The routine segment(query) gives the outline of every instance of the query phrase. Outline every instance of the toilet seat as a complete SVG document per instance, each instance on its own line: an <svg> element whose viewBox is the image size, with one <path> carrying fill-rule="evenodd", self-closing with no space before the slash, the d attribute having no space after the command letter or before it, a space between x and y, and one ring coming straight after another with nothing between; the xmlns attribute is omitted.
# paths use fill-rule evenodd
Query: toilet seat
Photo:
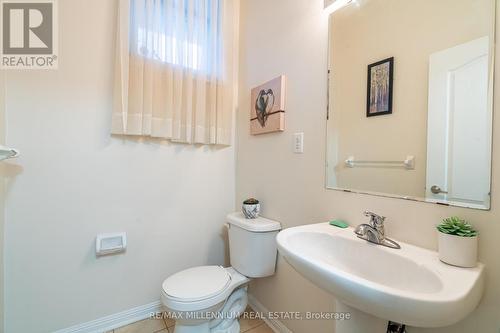
<svg viewBox="0 0 500 333"><path fill-rule="evenodd" d="M198 311L216 306L220 304L222 306L231 293L240 286L250 281L248 278L239 273L231 267L225 268L218 266L199 266L176 273L165 280L162 285L162 302L169 310L176 311Z"/></svg>
<svg viewBox="0 0 500 333"><path fill-rule="evenodd" d="M187 269L179 272L171 276L164 281L162 286L166 295L187 302L193 302L211 298L221 293L231 282L231 276L222 266L199 266L193 268Z"/></svg>

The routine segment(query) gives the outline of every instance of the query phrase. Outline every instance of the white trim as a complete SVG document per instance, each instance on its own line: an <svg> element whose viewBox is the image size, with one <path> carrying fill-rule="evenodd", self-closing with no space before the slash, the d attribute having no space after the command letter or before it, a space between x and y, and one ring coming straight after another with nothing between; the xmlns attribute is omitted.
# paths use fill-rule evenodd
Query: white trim
<svg viewBox="0 0 500 333"><path fill-rule="evenodd" d="M53 332L56 333L101 333L139 321L150 317L151 312L158 312L162 311L162 306L160 300L152 303L137 307L91 321Z"/></svg>
<svg viewBox="0 0 500 333"><path fill-rule="evenodd" d="M276 333L294 333L285 326L282 322L277 319L273 318L268 318L268 316L264 316L262 318L269 327ZM255 311L259 313L263 313L265 314L271 312L251 294L248 294L248 302L251 308Z"/></svg>

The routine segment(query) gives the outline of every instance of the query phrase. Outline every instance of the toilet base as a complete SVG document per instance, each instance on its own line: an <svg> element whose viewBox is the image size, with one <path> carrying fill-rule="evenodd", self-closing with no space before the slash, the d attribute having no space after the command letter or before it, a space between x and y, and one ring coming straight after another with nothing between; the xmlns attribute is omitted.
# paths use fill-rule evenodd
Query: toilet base
<svg viewBox="0 0 500 333"><path fill-rule="evenodd" d="M237 319L233 321L233 322L230 326L224 329L221 329L215 328L210 331L210 333L239 333L240 331L240 327L239 320Z"/></svg>
<svg viewBox="0 0 500 333"><path fill-rule="evenodd" d="M205 323L198 325L183 325L179 323L178 325L177 322L174 329L174 333L193 333L197 332L202 333L209 333L210 331L209 322L205 322Z"/></svg>
<svg viewBox="0 0 500 333"><path fill-rule="evenodd" d="M191 326L187 326L176 325L174 329L174 333L240 333L240 325L238 320L234 320L232 324L228 327L224 329L220 329L216 328L210 329L209 322L205 323L201 325Z"/></svg>
<svg viewBox="0 0 500 333"><path fill-rule="evenodd" d="M245 310L248 304L247 286L244 286L237 289L231 294L220 311L212 315L216 318L209 321L201 322L195 325L189 325L181 320L177 321L175 326L174 333L240 333L239 317Z"/></svg>

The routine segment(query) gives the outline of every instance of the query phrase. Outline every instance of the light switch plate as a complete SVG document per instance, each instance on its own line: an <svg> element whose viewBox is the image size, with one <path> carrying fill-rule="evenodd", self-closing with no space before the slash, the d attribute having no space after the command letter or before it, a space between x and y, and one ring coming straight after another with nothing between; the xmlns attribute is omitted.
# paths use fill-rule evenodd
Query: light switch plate
<svg viewBox="0 0 500 333"><path fill-rule="evenodd" d="M296 153L300 154L304 152L304 133L302 132L298 132L300 133L295 133L293 136L293 152Z"/></svg>

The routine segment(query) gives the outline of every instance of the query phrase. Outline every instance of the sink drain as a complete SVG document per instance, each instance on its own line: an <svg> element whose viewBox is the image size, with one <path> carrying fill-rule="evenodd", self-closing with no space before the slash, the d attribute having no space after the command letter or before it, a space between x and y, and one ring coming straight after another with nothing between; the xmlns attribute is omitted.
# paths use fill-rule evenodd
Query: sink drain
<svg viewBox="0 0 500 333"><path fill-rule="evenodd" d="M387 329L387 333L407 333L405 325L393 322L389 322L388 325Z"/></svg>

